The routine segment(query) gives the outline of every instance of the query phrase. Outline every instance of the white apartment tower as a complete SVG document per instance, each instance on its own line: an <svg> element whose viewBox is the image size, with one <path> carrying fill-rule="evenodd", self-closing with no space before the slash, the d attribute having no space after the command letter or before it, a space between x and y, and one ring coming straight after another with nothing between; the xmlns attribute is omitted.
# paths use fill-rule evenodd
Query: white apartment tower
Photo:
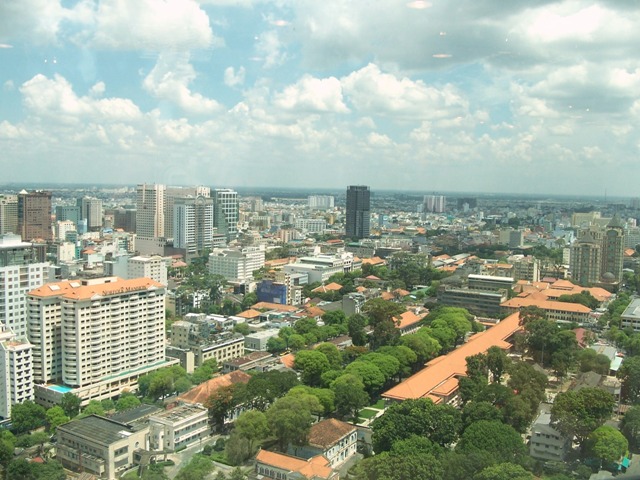
<svg viewBox="0 0 640 480"><path fill-rule="evenodd" d="M169 186L165 188L164 205L164 238L174 238L175 234L174 229L174 207L176 199L184 197L210 197L211 195L210 188L205 186L185 187L175 187Z"/></svg>
<svg viewBox="0 0 640 480"><path fill-rule="evenodd" d="M136 189L136 233L139 237L146 238L160 238L165 237L165 220L164 216L165 200L165 185L155 184L139 184Z"/></svg>
<svg viewBox="0 0 640 480"><path fill-rule="evenodd" d="M149 278L165 286L168 286L167 269L167 265L165 259L157 255L152 256L135 256L127 259L127 279Z"/></svg>
<svg viewBox="0 0 640 480"><path fill-rule="evenodd" d="M174 248L185 249L188 255L196 255L201 253L205 250L212 248L212 244L214 229L214 204L212 198L201 196L194 197L184 197L175 199L173 214L174 244Z"/></svg>
<svg viewBox="0 0 640 480"><path fill-rule="evenodd" d="M226 235L228 240L234 239L237 235L238 231L237 225L239 220L239 208L238 195L236 191L229 189L216 189L213 193L214 203L214 225L218 233Z"/></svg>
<svg viewBox="0 0 640 480"><path fill-rule="evenodd" d="M208 266L209 272L214 275L222 275L229 281L239 283L244 283L252 280L254 271L263 267L265 262L265 251L263 247L248 247L241 249L216 249L209 255Z"/></svg>
<svg viewBox="0 0 640 480"><path fill-rule="evenodd" d="M48 279L49 263L38 261L36 247L31 243L22 241L20 235L6 234L0 237L0 322L10 329L20 340L27 338L27 303L26 298L29 291L40 286Z"/></svg>
<svg viewBox="0 0 640 480"><path fill-rule="evenodd" d="M7 233L19 233L18 228L18 199L17 195L0 195L0 235Z"/></svg>
<svg viewBox="0 0 640 480"><path fill-rule="evenodd" d="M12 405L18 404L28 400L33 400L32 355L32 345L26 341L17 340L13 333L0 322L0 418L10 418Z"/></svg>
<svg viewBox="0 0 640 480"><path fill-rule="evenodd" d="M34 381L41 384L36 387L35 399L46 406L55 403L64 391L72 391L86 403L90 399L110 398L119 394L123 388L135 388L139 376L167 365L164 354L165 344L164 322L165 318L165 286L148 278L124 280L115 276L89 280L59 282L46 284L29 293L29 335L33 346ZM45 385L52 383L62 384L57 386Z"/></svg>
<svg viewBox="0 0 640 480"><path fill-rule="evenodd" d="M87 219L87 226L90 231L97 231L102 227L103 219L103 209L102 200L94 197L83 197L82 199L78 199L77 204L80 209L80 219Z"/></svg>

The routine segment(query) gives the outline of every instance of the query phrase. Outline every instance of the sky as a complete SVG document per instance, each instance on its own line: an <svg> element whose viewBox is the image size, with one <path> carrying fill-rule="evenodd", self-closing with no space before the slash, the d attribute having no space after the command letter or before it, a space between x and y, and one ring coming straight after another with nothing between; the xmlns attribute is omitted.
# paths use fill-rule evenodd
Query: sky
<svg viewBox="0 0 640 480"><path fill-rule="evenodd" d="M0 2L0 182L133 183L152 182L173 185L203 184L212 186L334 188L361 183L379 189L474 192L640 195L640 3L635 0L508 0L362 0L11 0Z"/></svg>

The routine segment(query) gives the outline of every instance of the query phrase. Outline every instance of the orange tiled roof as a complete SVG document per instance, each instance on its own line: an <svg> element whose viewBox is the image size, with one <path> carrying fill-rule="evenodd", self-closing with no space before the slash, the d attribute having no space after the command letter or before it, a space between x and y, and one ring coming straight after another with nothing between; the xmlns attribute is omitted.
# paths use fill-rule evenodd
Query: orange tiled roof
<svg viewBox="0 0 640 480"><path fill-rule="evenodd" d="M382 265L386 265L386 261L383 259L379 257L373 257L369 258L365 258L361 260L363 265L367 264L375 266Z"/></svg>
<svg viewBox="0 0 640 480"><path fill-rule="evenodd" d="M436 358L429 362L425 368L384 393L383 397L396 400L439 397L433 394L442 390L448 390L454 385L450 380L466 375L466 357L485 352L492 346L497 346L503 349L508 349L511 345L505 341L521 328L519 322L519 313L516 312L492 327L471 337L467 342L448 354Z"/></svg>
<svg viewBox="0 0 640 480"><path fill-rule="evenodd" d="M295 356L292 352L281 357L280 358L281 363L286 367L290 369L294 369L295 360Z"/></svg>
<svg viewBox="0 0 640 480"><path fill-rule="evenodd" d="M392 300L396 297L395 296L392 292L383 291L380 295L380 297L384 300L388 300L386 301Z"/></svg>
<svg viewBox="0 0 640 480"><path fill-rule="evenodd" d="M251 376L243 371L239 370L236 370L221 376L216 377L205 382L195 387L178 397L178 399L190 404L204 404L210 395L222 387L240 383L247 384Z"/></svg>
<svg viewBox="0 0 640 480"><path fill-rule="evenodd" d="M235 315L242 318L251 319L259 317L262 314L258 310L250 309L247 310Z"/></svg>
<svg viewBox="0 0 640 480"><path fill-rule="evenodd" d="M326 285L322 285L312 290L312 292L320 292L335 291L339 291L343 286L335 282L332 282Z"/></svg>
<svg viewBox="0 0 640 480"><path fill-rule="evenodd" d="M112 277L113 281L106 283L102 283L83 285L81 281L71 280L46 284L29 292L29 295L37 297L61 297L71 300L85 300L90 299L97 295L100 296L107 296L114 295L136 291L164 288L165 286L149 278L138 278L129 280L125 280L117 277Z"/></svg>
<svg viewBox="0 0 640 480"><path fill-rule="evenodd" d="M324 310L319 307L312 305L310 305L305 307L305 314L311 317L318 317L322 316L325 312Z"/></svg>
<svg viewBox="0 0 640 480"><path fill-rule="evenodd" d="M403 297L408 295L411 293L408 291L400 288L396 288L398 289L393 290L393 293L401 297Z"/></svg>
<svg viewBox="0 0 640 480"><path fill-rule="evenodd" d="M424 318L427 314L427 312L418 315L412 311L409 310L400 315L399 317L395 317L396 323L396 328L401 329L405 328L418 322Z"/></svg>
<svg viewBox="0 0 640 480"><path fill-rule="evenodd" d="M319 455L306 460L283 454L260 449L256 457L257 462L290 472L297 472L309 479L331 479L334 473L329 465L329 461L323 456Z"/></svg>
<svg viewBox="0 0 640 480"><path fill-rule="evenodd" d="M284 312L294 312L299 310L299 307L294 306L290 305L281 304L268 302L258 302L252 306L252 309L259 310L263 309L270 310L276 310Z"/></svg>
<svg viewBox="0 0 640 480"><path fill-rule="evenodd" d="M500 305L509 308L519 308L529 306L536 306L545 310L550 310L563 311L575 313L590 313L591 309L581 304L554 301L545 299L534 293L535 294L520 294L524 296L518 296L504 302Z"/></svg>
<svg viewBox="0 0 640 480"><path fill-rule="evenodd" d="M357 429L352 425L332 418L330 419L323 420L311 426L308 439L309 445L324 449L326 449L334 445L344 437Z"/></svg>

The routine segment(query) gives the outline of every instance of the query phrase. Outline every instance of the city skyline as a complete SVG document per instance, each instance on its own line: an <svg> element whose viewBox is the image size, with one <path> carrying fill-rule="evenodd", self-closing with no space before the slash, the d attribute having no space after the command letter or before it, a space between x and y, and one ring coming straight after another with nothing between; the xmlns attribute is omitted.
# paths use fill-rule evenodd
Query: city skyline
<svg viewBox="0 0 640 480"><path fill-rule="evenodd" d="M100 181L181 185L202 183L203 178L234 187L290 186L332 188L361 182L374 189L587 194L615 191L621 196L635 196L640 108L640 57L635 48L640 8L621 2L554 1L535 6L517 1L507 7L490 2L462 2L454 12L449 4L417 0L406 2L383 1L366 6L341 2L168 1L146 0L136 6L117 1L50 1L44 11L38 0L0 5L0 59L5 67L0 74L0 164L6 181L83 181L88 170L100 171Z"/></svg>

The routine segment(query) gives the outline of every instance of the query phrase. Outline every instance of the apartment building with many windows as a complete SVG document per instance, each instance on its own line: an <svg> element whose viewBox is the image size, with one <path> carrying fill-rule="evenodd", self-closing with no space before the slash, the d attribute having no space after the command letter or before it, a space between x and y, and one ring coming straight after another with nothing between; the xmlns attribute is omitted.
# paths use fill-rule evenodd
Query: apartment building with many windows
<svg viewBox="0 0 640 480"><path fill-rule="evenodd" d="M164 360L165 336L164 330L165 310L165 286L148 278L124 280L115 276L96 279L79 281L67 281L46 284L30 292L28 297L29 311L29 338L34 346L34 380L39 384L36 388L36 400L45 405L54 403L63 394L71 390L86 403L91 399L102 399L116 396L125 388L135 388L137 380L141 375L176 362Z"/></svg>

